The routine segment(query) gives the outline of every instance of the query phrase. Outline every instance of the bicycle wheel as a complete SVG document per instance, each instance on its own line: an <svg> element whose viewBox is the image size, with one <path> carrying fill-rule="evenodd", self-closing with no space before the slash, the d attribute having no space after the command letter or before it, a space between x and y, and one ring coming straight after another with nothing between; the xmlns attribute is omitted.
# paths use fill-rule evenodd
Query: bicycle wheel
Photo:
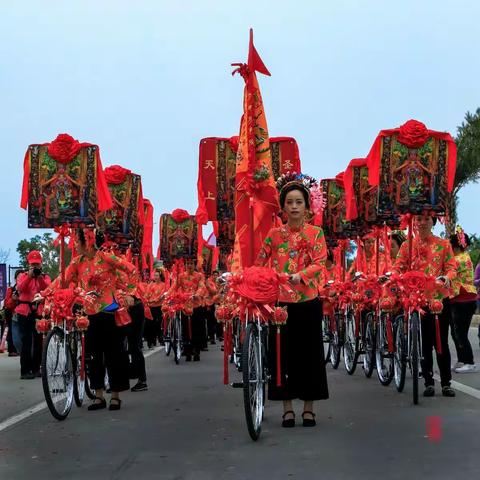
<svg viewBox="0 0 480 480"><path fill-rule="evenodd" d="M420 356L419 351L419 317L417 312L413 312L411 316L411 327L410 340L411 344L410 351L410 365L412 377L412 389L413 403L418 405L419 371Z"/></svg>
<svg viewBox="0 0 480 480"><path fill-rule="evenodd" d="M239 317L235 317L233 325L233 344L232 361L235 365L238 371L242 373L242 355L241 332L242 324Z"/></svg>
<svg viewBox="0 0 480 480"><path fill-rule="evenodd" d="M165 352L166 356L169 356L171 352L172 348L172 320L170 319L169 318L166 331L164 336Z"/></svg>
<svg viewBox="0 0 480 480"><path fill-rule="evenodd" d="M394 373L394 378L397 391L402 392L405 384L406 370L406 344L404 330L404 316L400 315L395 319L394 336L394 340L395 350L393 355Z"/></svg>
<svg viewBox="0 0 480 480"><path fill-rule="evenodd" d="M174 360L176 364L179 364L181 358L182 352L182 320L180 314L177 314L174 320L173 333L173 338L172 347L174 355Z"/></svg>
<svg viewBox="0 0 480 480"><path fill-rule="evenodd" d="M64 420L68 415L73 404L74 374L72 357L70 347L64 333L60 328L56 327L48 333L43 347L42 358L42 383L46 402L53 417L59 420Z"/></svg>
<svg viewBox="0 0 480 480"><path fill-rule="evenodd" d="M85 369L82 370L82 358L84 354L82 344L82 338L80 333L73 333L72 349L72 353L74 370L74 385L73 391L75 403L78 407L81 407L85 396L86 390L85 386L86 382L86 378Z"/></svg>
<svg viewBox="0 0 480 480"><path fill-rule="evenodd" d="M341 345L339 331L339 315L335 314L333 321L333 327L330 333L330 362L333 368L333 369L337 369L339 365L340 361L341 349Z"/></svg>
<svg viewBox="0 0 480 480"><path fill-rule="evenodd" d="M264 380L263 375L264 371L260 343L260 339L257 325L250 323L247 326L243 346L242 361L244 405L247 427L250 436L254 441L258 440L260 435L263 416L264 398Z"/></svg>
<svg viewBox="0 0 480 480"><path fill-rule="evenodd" d="M364 373L367 378L370 378L372 375L375 363L375 328L374 324L375 318L373 312L367 312L364 322L365 327L364 344L364 349L365 351L363 361L363 367Z"/></svg>
<svg viewBox="0 0 480 480"><path fill-rule="evenodd" d="M346 317L345 335L344 352L344 362L346 370L348 374L353 375L356 369L358 359L359 355L359 341L357 337L355 316L354 316L353 312L349 311Z"/></svg>
<svg viewBox="0 0 480 480"><path fill-rule="evenodd" d="M376 331L376 347L375 352L377 372L378 379L382 385L387 386L391 383L394 375L394 361L393 356L389 351L387 337L387 328L391 328L391 325L387 325L387 314L381 314L377 330Z"/></svg>

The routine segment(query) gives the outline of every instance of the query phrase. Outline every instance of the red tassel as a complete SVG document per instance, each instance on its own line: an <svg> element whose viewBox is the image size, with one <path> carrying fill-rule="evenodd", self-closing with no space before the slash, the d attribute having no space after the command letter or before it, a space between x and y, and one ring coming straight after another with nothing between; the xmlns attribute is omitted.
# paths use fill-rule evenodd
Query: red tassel
<svg viewBox="0 0 480 480"><path fill-rule="evenodd" d="M394 349L393 330L393 326L391 320L390 314L386 314L386 323L387 337L388 351L391 355L392 354L394 353Z"/></svg>
<svg viewBox="0 0 480 480"><path fill-rule="evenodd" d="M223 379L224 385L228 385L229 383L229 342L227 325L224 323L223 329L224 337L224 377Z"/></svg>
<svg viewBox="0 0 480 480"><path fill-rule="evenodd" d="M277 368L276 375L277 379L276 386L281 388L282 384L281 371L281 335L280 326L277 326L276 337L276 360Z"/></svg>
<svg viewBox="0 0 480 480"><path fill-rule="evenodd" d="M82 351L81 364L80 377L82 381L85 380L85 336L83 332L81 338Z"/></svg>
<svg viewBox="0 0 480 480"><path fill-rule="evenodd" d="M188 329L189 339L191 342L192 338L192 318L190 315L188 318Z"/></svg>
<svg viewBox="0 0 480 480"><path fill-rule="evenodd" d="M436 346L437 354L441 355L442 353L442 349L440 331L440 325L439 318L438 314L436 315L435 316L435 320L436 340Z"/></svg>

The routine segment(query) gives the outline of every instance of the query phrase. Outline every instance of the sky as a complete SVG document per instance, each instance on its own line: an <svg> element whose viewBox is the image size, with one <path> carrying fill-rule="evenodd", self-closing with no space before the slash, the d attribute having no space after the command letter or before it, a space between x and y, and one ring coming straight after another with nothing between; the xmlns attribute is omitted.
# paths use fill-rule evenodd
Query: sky
<svg viewBox="0 0 480 480"><path fill-rule="evenodd" d="M331 177L344 169L352 158L366 156L379 130L397 127L412 117L425 123L431 129L455 133L466 112L480 108L480 38L478 31L480 4L477 0L404 0L397 2L382 0L298 0L294 1L206 0L125 0L15 1L0 0L0 167L1 177L0 250L10 250L9 264L15 265L19 258L15 251L18 241L44 231L28 230L26 212L19 208L24 154L29 144L52 141L60 132L100 146L103 165L120 164L141 175L144 195L154 203L156 221L154 247L158 244L157 226L160 214L180 207L194 213L197 203L196 188L199 140L211 136L229 137L238 134L242 106L243 79L231 76L231 63L247 61L249 27L254 27L256 48L273 76L259 76L270 136L293 136L298 141L303 171L318 178ZM460 192L459 220L466 232L480 234L478 210L480 185L473 183Z"/></svg>

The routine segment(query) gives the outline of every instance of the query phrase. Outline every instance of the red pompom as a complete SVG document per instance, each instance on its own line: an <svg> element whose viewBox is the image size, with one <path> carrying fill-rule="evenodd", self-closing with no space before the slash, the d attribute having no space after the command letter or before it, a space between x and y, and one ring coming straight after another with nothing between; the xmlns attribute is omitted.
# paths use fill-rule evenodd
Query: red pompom
<svg viewBox="0 0 480 480"><path fill-rule="evenodd" d="M87 316L78 316L75 323L77 329L81 331L86 331L89 325L89 320Z"/></svg>
<svg viewBox="0 0 480 480"><path fill-rule="evenodd" d="M78 154L82 146L79 142L69 135L67 134L59 134L55 140L49 144L47 148L48 154L51 158L60 163L67 164L71 162Z"/></svg>
<svg viewBox="0 0 480 480"><path fill-rule="evenodd" d="M172 219L177 223L182 223L190 218L190 215L186 210L182 209L175 209L171 214Z"/></svg>
<svg viewBox="0 0 480 480"><path fill-rule="evenodd" d="M273 317L272 322L276 325L284 325L286 322L288 317L288 313L286 308L284 307L275 307L273 313Z"/></svg>
<svg viewBox="0 0 480 480"><path fill-rule="evenodd" d="M403 144L410 148L418 148L422 146L427 140L429 136L428 130L424 124L416 120L410 120L401 126L399 130L398 141Z"/></svg>

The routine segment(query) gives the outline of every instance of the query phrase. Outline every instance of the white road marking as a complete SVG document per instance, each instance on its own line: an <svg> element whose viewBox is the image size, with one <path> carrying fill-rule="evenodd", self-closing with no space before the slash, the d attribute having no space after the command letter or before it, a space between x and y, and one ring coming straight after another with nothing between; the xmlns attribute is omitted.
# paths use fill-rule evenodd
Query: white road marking
<svg viewBox="0 0 480 480"><path fill-rule="evenodd" d="M480 390L474 388L456 381L451 380L451 385L454 389L471 396L479 400L480 400ZM435 380L440 381L440 377L439 376L435 374L434 377Z"/></svg>
<svg viewBox="0 0 480 480"><path fill-rule="evenodd" d="M47 405L45 401L43 401L7 419L0 423L0 432L10 427L43 410L47 408ZM144 357L147 358L160 351L165 348L161 346L153 349L144 354Z"/></svg>

